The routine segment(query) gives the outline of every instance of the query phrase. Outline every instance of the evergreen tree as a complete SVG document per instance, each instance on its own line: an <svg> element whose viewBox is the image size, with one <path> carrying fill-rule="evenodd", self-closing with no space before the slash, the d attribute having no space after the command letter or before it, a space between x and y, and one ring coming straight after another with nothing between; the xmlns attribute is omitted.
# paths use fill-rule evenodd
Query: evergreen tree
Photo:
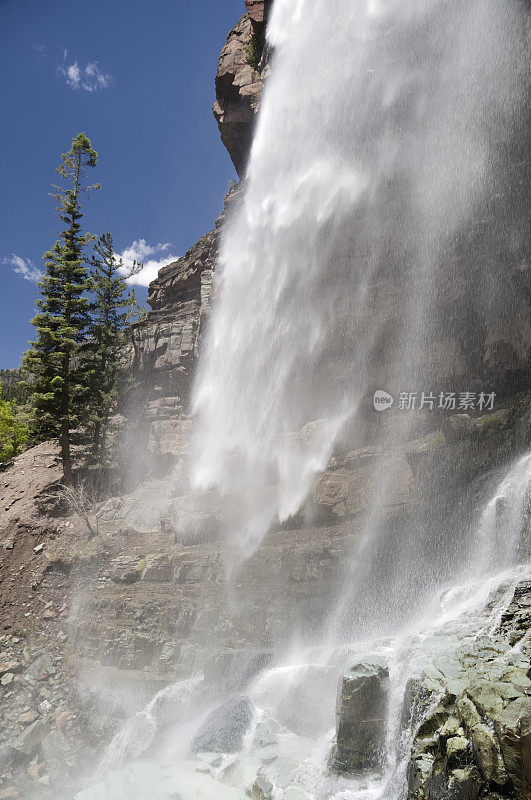
<svg viewBox="0 0 531 800"><path fill-rule="evenodd" d="M24 384L25 376L19 367L14 369L0 369L0 384L4 399L17 405L24 403L27 398Z"/></svg>
<svg viewBox="0 0 531 800"><path fill-rule="evenodd" d="M87 169L96 166L97 156L85 134L80 132L75 138L69 151L61 156L61 164L56 170L63 179L63 186L53 186L53 195L58 201L57 211L64 226L58 241L45 256L46 272L39 285L40 297L37 301L39 311L32 321L38 335L24 358L24 366L32 378L32 403L34 411L35 429L38 438L59 437L65 484L72 485L71 431L79 422L80 400L79 347L87 328L89 304L85 294L89 286L84 249L91 235L82 233L80 221L83 217L80 200L81 194L100 185L85 185Z"/></svg>
<svg viewBox="0 0 531 800"><path fill-rule="evenodd" d="M94 246L94 253L91 260L91 289L94 299L91 305L91 319L88 329L81 362L86 388L86 404L88 412L86 424L90 450L90 461L95 465L105 465L108 456L107 449L111 420L118 398L123 395L127 387L128 375L123 362L123 354L126 332L142 312L133 290L128 294L127 279L143 267L135 262L131 270L126 273L121 259L115 255L112 234L106 233L99 237Z"/></svg>

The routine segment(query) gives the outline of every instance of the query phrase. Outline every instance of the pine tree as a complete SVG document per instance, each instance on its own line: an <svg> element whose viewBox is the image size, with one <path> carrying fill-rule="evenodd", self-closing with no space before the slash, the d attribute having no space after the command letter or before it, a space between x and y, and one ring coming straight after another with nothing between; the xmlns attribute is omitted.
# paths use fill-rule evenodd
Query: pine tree
<svg viewBox="0 0 531 800"><path fill-rule="evenodd" d="M123 395L127 387L128 378L123 359L123 355L126 333L141 312L134 291L128 293L127 279L141 269L142 265L134 263L132 269L126 273L121 259L115 255L112 234L106 233L99 237L94 246L94 253L91 260L91 289L94 299L91 305L91 321L88 328L81 363L86 386L86 405L88 411L86 425L90 450L90 460L92 464L101 466L105 464L108 456L107 448L112 416L119 396Z"/></svg>
<svg viewBox="0 0 531 800"><path fill-rule="evenodd" d="M39 438L59 436L65 485L72 485L71 431L79 422L80 400L79 348L87 328L89 304L86 294L89 285L84 249L91 235L82 233L80 221L83 216L80 200L81 193L100 186L85 184L87 169L96 166L97 156L85 134L81 133L74 138L70 150L61 156L61 164L56 170L63 179L63 186L53 186L53 195L58 201L57 211L64 227L51 251L45 254L45 275L39 285L40 297L37 301L38 312L32 322L38 334L24 358L24 366L32 378L32 400L36 433Z"/></svg>

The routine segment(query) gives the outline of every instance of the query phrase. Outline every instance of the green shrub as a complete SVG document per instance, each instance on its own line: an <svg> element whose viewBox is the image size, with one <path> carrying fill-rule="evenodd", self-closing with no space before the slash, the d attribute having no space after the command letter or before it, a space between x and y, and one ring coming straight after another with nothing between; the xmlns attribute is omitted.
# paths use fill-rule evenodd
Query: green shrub
<svg viewBox="0 0 531 800"><path fill-rule="evenodd" d="M258 40L257 36L253 33L251 37L250 41L246 48L247 62L254 68L252 69L258 70L261 57L262 53L262 49Z"/></svg>
<svg viewBox="0 0 531 800"><path fill-rule="evenodd" d="M28 427L20 418L11 402L1 399L1 387L0 390L0 463L7 461L19 454L29 437L29 431Z"/></svg>

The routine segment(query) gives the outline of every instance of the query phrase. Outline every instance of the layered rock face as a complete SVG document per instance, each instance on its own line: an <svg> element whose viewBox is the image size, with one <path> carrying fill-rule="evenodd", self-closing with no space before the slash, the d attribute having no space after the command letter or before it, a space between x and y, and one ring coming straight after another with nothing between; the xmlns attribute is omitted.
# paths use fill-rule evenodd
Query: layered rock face
<svg viewBox="0 0 531 800"><path fill-rule="evenodd" d="M129 356L139 389L132 399L129 412L135 431L134 438L147 455L142 460L141 474L170 469L177 451L183 424L176 418L188 414L191 384L204 324L208 316L213 274L216 267L220 237L224 220L238 196L238 188L233 188L225 199L225 210L216 222L215 229L205 235L180 259L164 267L149 288L148 302L151 308L147 321L137 326L133 334ZM251 144L256 114L270 58L265 47L265 29L271 4L268 0L256 0L247 3L249 11L230 32L220 56L216 78L216 102L213 109L223 140L239 176L243 175Z"/></svg>
<svg viewBox="0 0 531 800"><path fill-rule="evenodd" d="M148 472L171 467L171 455L175 449L175 440L181 437L182 417L187 411L193 371L197 358L202 321L209 303L222 219L221 217L214 230L207 234L180 259L162 269L157 279L150 286L148 301L152 309L146 322L137 326L133 333L129 355L133 371L137 379L137 389L131 397L129 413L135 432L137 452L143 449L149 456L146 463Z"/></svg>
<svg viewBox="0 0 531 800"><path fill-rule="evenodd" d="M213 108L214 115L218 123L222 140L228 150L239 177L243 176L252 138L255 118L263 85L262 79L267 74L268 54L265 48L265 28L271 3L267 0L247 0L248 15L244 15L228 36L220 57L216 78L216 101Z"/></svg>

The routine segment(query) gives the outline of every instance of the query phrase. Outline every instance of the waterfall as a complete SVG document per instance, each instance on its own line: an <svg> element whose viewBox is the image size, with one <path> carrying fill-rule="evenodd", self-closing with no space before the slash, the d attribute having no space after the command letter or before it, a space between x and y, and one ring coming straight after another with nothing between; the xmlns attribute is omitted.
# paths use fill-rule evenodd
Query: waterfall
<svg viewBox="0 0 531 800"><path fill-rule="evenodd" d="M275 0L267 38L274 53L248 166L243 196L224 232L213 312L196 379L194 405L197 416L193 476L196 487L216 487L232 501L244 519L227 534L235 564L252 554L274 520L284 521L298 510L316 474L325 467L336 439L347 430L362 437L368 396L377 388L397 391L432 388L418 382L440 371L440 347L436 340L437 298L444 291L455 240L470 218L486 212L482 203L499 155L497 150L521 104L526 57L520 3L497 0L337 0L332 7L323 0Z"/></svg>
<svg viewBox="0 0 531 800"><path fill-rule="evenodd" d="M527 54L523 3L515 0L292 0L275 0L267 34L272 60L243 187L224 229L212 309L194 387L195 428L192 449L192 479L197 490L217 489L233 513L224 544L234 579L271 529L299 512L316 476L325 469L336 447L351 450L371 444L375 463L360 534L349 539L340 573L312 633L270 646L271 664L247 674L243 692L251 717L240 753L205 753L161 772L143 763L115 776L115 784L80 793L79 800L151 796L240 800L263 768L271 768L272 793L259 795L277 800L404 800L406 760L396 743L414 733L400 729L405 682L456 639L471 640L499 621L519 577L530 574L522 534L529 525L530 454L506 466L498 481L469 499L477 513L466 529L432 511L426 486L418 491L428 510L424 517L403 514L399 529L389 530L385 504L398 494L410 439L430 428L416 411L384 417L371 405L375 391L418 393L438 387L457 392L470 388L459 383L472 368L461 342L495 313L504 314L502 293L489 304L479 289L462 300L460 282L441 313L441 301L456 274L474 264L475 281L488 269L486 252L508 220L495 216L506 200L493 187L507 172L503 147L524 100ZM387 759L384 775L337 779L326 770L334 734L336 684L344 669L369 652L386 657L393 687L387 721ZM205 701L203 683L190 679L160 693L118 733L106 754L107 764L131 755L144 757L158 737L158 714L168 700L178 705L169 740L179 758L203 717L224 699L222 687ZM235 593L223 624L200 631L204 639L226 636L238 659L239 632L228 617L238 604L236 579ZM262 647L253 618L248 616L244 631Z"/></svg>

